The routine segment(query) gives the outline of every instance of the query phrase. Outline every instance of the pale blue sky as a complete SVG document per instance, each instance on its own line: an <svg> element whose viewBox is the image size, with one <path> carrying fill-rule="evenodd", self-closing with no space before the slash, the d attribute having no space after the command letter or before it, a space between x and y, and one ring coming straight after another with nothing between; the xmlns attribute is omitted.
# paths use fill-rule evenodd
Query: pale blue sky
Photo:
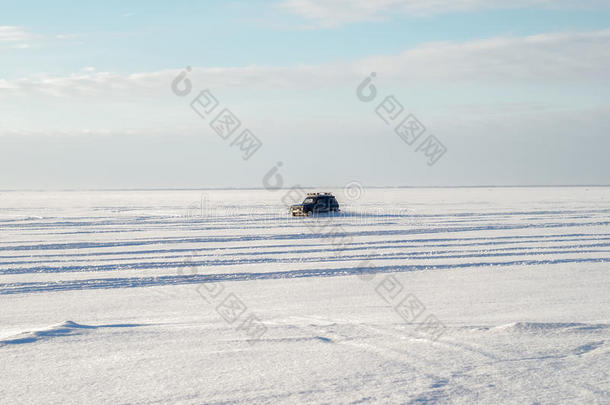
<svg viewBox="0 0 610 405"><path fill-rule="evenodd" d="M610 162L606 155L610 142L610 7L603 1L539 0L504 1L340 0L186 2L124 1L88 2L0 2L0 114L0 189L38 188L261 187L261 177L279 160L288 186L293 184L339 186L354 179L370 185L610 184ZM263 141L263 147L247 161L189 108L189 101L206 87ZM378 102L391 93L447 147L447 153L432 167L373 112ZM170 81L186 66L192 66L193 94L181 99L170 92ZM372 71L378 72L375 83L381 97L369 105L358 100L354 89Z"/></svg>

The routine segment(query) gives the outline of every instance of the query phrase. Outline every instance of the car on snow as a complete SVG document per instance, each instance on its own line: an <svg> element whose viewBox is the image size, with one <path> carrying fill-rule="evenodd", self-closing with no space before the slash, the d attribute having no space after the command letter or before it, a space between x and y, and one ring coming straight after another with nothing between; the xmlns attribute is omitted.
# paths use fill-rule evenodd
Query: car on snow
<svg viewBox="0 0 610 405"><path fill-rule="evenodd" d="M318 213L335 212L339 211L339 205L335 197L330 193L309 193L301 204L292 205L290 208L290 212L292 216L307 216Z"/></svg>

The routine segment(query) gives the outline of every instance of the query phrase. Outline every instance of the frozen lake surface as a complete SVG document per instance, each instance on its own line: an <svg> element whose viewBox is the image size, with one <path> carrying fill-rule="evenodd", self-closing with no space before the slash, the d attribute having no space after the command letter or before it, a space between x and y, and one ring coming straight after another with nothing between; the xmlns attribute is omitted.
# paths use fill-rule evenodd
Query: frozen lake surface
<svg viewBox="0 0 610 405"><path fill-rule="evenodd" d="M0 398L2 403L325 403L538 403L543 404L610 403L610 187L566 187L562 188L486 188L368 189L358 198L333 189L342 209L339 215L290 218L282 201L285 191L247 190L164 191L0 192Z"/></svg>

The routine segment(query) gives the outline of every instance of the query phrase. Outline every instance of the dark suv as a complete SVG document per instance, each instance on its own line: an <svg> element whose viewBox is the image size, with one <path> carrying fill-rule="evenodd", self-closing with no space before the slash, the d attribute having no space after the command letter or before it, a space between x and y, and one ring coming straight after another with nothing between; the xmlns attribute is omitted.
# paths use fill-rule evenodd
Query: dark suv
<svg viewBox="0 0 610 405"><path fill-rule="evenodd" d="M294 216L298 216L311 215L315 213L334 212L339 211L339 205L335 197L330 193L308 193L302 204L292 205L290 208L290 213Z"/></svg>

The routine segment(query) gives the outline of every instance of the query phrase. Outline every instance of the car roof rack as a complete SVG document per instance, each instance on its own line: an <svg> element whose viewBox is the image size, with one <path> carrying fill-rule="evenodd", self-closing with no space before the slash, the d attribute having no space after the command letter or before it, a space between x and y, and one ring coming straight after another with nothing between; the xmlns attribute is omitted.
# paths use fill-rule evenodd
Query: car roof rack
<svg viewBox="0 0 610 405"><path fill-rule="evenodd" d="M307 193L308 196L319 196L321 195L332 196L332 193L328 192L310 192L312 193Z"/></svg>

